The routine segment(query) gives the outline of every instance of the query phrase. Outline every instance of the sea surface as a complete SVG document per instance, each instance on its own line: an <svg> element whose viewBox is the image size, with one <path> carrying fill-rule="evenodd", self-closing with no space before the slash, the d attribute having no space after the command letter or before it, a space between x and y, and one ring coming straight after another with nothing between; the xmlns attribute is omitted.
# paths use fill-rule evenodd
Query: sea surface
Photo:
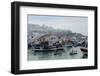
<svg viewBox="0 0 100 76"><path fill-rule="evenodd" d="M33 49L28 50L28 60L27 58L28 61L37 60L52 60L65 59L82 59L84 54L80 49L80 47L64 47L63 46L64 50L56 51L58 52L52 51L46 52L48 51L44 52L46 51L39 52L32 50ZM71 56L72 50L75 54L76 53L77 54L72 55ZM87 58L87 57L86 56L86 58Z"/></svg>

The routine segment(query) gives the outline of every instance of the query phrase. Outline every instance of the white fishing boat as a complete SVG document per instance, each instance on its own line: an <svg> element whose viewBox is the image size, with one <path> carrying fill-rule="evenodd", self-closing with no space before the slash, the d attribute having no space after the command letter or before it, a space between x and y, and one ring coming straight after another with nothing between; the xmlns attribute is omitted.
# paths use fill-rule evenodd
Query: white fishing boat
<svg viewBox="0 0 100 76"><path fill-rule="evenodd" d="M75 50L72 46L72 52L71 50L70 55L76 55L77 54L77 50Z"/></svg>

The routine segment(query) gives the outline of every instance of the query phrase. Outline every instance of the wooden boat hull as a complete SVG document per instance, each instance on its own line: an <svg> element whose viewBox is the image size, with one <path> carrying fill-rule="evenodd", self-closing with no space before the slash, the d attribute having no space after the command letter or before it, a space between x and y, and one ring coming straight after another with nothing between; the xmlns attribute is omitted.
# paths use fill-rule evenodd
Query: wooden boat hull
<svg viewBox="0 0 100 76"><path fill-rule="evenodd" d="M79 49L83 52L88 52L87 48L81 48Z"/></svg>
<svg viewBox="0 0 100 76"><path fill-rule="evenodd" d="M78 53L72 53L71 51L70 55L76 55Z"/></svg>
<svg viewBox="0 0 100 76"><path fill-rule="evenodd" d="M61 48L55 48L53 49L34 49L31 51L40 52L50 52L57 51L61 51L65 49Z"/></svg>

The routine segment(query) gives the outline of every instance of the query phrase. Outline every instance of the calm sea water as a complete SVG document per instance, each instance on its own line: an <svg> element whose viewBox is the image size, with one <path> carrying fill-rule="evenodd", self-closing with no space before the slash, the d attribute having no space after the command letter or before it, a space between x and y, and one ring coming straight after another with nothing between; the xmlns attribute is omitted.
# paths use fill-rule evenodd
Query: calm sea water
<svg viewBox="0 0 100 76"><path fill-rule="evenodd" d="M76 52L77 50L77 54L73 55L70 55L70 54L72 51L72 47L64 47L64 50L62 51L56 52L58 53L54 52L35 52L31 50L28 50L28 59L29 61L36 60L52 60L65 59L81 59L83 55L83 52L81 52L80 47L74 47L74 51Z"/></svg>

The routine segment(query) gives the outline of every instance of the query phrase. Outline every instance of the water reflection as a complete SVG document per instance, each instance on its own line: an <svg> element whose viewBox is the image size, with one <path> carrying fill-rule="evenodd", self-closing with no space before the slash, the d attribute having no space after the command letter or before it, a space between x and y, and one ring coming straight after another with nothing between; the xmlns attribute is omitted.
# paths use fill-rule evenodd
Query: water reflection
<svg viewBox="0 0 100 76"><path fill-rule="evenodd" d="M63 46L64 50L56 51L50 51L52 52L48 51L50 52L44 51L46 52L41 51L43 52L39 52L32 50L33 49L28 50L28 60L51 60L64 59L76 59L87 58L86 54L83 53L80 49L80 47L74 47L74 51L75 50L78 52L75 54L71 55L70 53L72 52L73 48L71 47L64 47ZM86 57L83 57L84 56Z"/></svg>

